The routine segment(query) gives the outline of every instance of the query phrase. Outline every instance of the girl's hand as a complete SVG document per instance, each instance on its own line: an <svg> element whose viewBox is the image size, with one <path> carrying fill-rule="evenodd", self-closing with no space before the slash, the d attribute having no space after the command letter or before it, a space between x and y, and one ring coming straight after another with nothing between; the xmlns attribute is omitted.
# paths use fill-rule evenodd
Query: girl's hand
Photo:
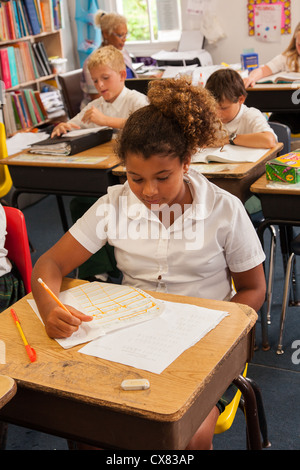
<svg viewBox="0 0 300 470"><path fill-rule="evenodd" d="M75 128L76 129L80 129L80 126L79 126L75 124L66 122L61 122L63 123L59 123L53 130L51 136L51 138L56 136L60 136L68 131L70 131Z"/></svg>
<svg viewBox="0 0 300 470"><path fill-rule="evenodd" d="M92 316L88 316L70 306L66 306L69 311L69 313L57 305L49 312L47 316L45 321L45 325L46 331L49 337L54 338L65 338L69 337L76 331L77 331L82 322L88 322L94 319Z"/></svg>
<svg viewBox="0 0 300 470"><path fill-rule="evenodd" d="M85 113L82 119L83 122L87 124L92 123L93 123L99 126L106 126L107 124L106 120L107 118L102 112L93 106L91 106Z"/></svg>

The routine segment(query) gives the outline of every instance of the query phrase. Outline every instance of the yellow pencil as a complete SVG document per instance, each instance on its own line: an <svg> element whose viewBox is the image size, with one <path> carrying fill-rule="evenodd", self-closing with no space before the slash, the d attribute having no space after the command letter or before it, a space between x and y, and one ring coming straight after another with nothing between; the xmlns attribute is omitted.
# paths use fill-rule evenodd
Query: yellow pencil
<svg viewBox="0 0 300 470"><path fill-rule="evenodd" d="M67 308L66 307L52 291L47 285L41 278L38 278L38 281L44 288L49 294L56 302L59 306L69 313L71 314Z"/></svg>

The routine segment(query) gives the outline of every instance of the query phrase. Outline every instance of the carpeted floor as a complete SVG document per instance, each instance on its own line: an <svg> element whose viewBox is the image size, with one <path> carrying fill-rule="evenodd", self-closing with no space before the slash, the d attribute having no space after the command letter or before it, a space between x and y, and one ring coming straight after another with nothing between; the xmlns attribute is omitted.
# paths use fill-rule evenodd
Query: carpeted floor
<svg viewBox="0 0 300 470"><path fill-rule="evenodd" d="M300 448L300 406L299 401L300 379L300 307L289 307L283 341L285 353L279 357L276 353L283 286L283 270L281 256L279 250L278 243L272 312L272 322L269 328L269 337L271 349L266 352L260 349L260 323L258 322L256 331L258 348L250 365L248 374L261 388L268 425L269 435L271 446L268 450L295 450ZM32 255L33 263L45 251L57 241L63 233L59 217L55 196L49 196L33 205L24 209L30 240L36 251ZM15 426L9 425L6 450L42 450L67 449L67 444L64 439ZM237 450L246 448L245 419L242 413L239 409L231 429L221 435L215 436L214 443L214 450ZM70 198L65 198L66 207L67 209ZM300 277L298 273L297 279L300 286ZM266 253L268 240L266 240Z"/></svg>

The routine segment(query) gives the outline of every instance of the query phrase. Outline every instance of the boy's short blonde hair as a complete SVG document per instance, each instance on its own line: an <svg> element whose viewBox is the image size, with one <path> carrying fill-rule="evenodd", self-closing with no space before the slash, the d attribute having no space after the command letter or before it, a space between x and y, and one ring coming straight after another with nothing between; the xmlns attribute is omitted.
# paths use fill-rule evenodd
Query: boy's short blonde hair
<svg viewBox="0 0 300 470"><path fill-rule="evenodd" d="M88 59L88 66L89 72L93 68L100 65L104 65L109 66L113 70L118 73L124 70L126 71L126 66L124 61L123 54L117 49L113 46L110 45L108 46L101 47L92 53Z"/></svg>

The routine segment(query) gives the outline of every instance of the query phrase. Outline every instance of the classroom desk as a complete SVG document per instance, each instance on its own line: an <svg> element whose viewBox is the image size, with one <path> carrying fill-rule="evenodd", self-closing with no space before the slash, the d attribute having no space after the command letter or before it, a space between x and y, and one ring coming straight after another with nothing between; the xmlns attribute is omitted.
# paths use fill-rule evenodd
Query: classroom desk
<svg viewBox="0 0 300 470"><path fill-rule="evenodd" d="M265 172L265 163L271 159L276 157L283 147L283 143L279 143L270 150L266 150L266 154L256 162L252 163L229 163L200 164L192 163L191 166L202 172L213 183L238 197L243 203L251 196L250 189L251 184L260 176ZM126 169L123 165L119 165L113 168L112 173L120 178L120 182L124 182L126 179ZM226 167L220 171L218 169Z"/></svg>
<svg viewBox="0 0 300 470"><path fill-rule="evenodd" d="M118 179L112 173L111 169L120 163L113 150L114 140L69 157L64 156L63 161L46 161L52 158L44 154L43 161L37 161L37 157L24 151L0 161L0 164L7 164L12 178L15 190L12 197L12 205L17 206L18 197L22 193L56 194L61 217L65 232L68 228L67 220L65 216L62 198L63 195L70 195L94 197L98 197L106 193L108 186L118 183ZM30 155L31 161L27 161L17 160L21 154ZM99 157L107 157L104 161L98 161ZM75 157L83 160L76 163L74 160Z"/></svg>
<svg viewBox="0 0 300 470"><path fill-rule="evenodd" d="M291 84L257 84L253 87L246 88L248 94L245 103L248 107L254 107L263 112L282 112L286 111L291 112L300 112L300 83L295 83Z"/></svg>
<svg viewBox="0 0 300 470"><path fill-rule="evenodd" d="M32 310L26 300L31 294L17 302L14 306L27 339L37 353L37 362L29 362L21 339L8 309L0 315L0 338L6 342L6 364L0 366L0 374L7 374L16 380L18 387L17 395L0 411L1 420L64 437L110 448L129 449L184 449L197 428L232 381L243 388L243 379L239 375L253 354L254 330L257 314L249 307L232 303L156 293L151 293L157 298L194 304L214 309L222 309L230 313L220 324L195 345L184 352L166 369L160 374L149 373L142 370L78 353L79 346L65 350L55 341L47 336L43 326ZM148 378L151 386L148 390L126 392L121 389L120 384L124 378ZM254 427L259 435L255 397L252 411L247 418L249 425ZM84 282L72 279L64 279L64 289ZM251 445L255 449L261 449L260 435ZM253 390L251 386L244 397L253 399Z"/></svg>
<svg viewBox="0 0 300 470"><path fill-rule="evenodd" d="M291 235L290 231L292 226L300 226L300 189L295 189L292 184L285 188L269 187L266 177L264 173L256 182L251 185L251 192L258 196L261 200L262 208L265 220L259 227L257 232L262 242L265 229L271 225L280 225L280 231L281 249L283 257L283 262L285 267L289 254L289 243ZM262 317L262 336L263 348L267 350L269 347L266 321Z"/></svg>

